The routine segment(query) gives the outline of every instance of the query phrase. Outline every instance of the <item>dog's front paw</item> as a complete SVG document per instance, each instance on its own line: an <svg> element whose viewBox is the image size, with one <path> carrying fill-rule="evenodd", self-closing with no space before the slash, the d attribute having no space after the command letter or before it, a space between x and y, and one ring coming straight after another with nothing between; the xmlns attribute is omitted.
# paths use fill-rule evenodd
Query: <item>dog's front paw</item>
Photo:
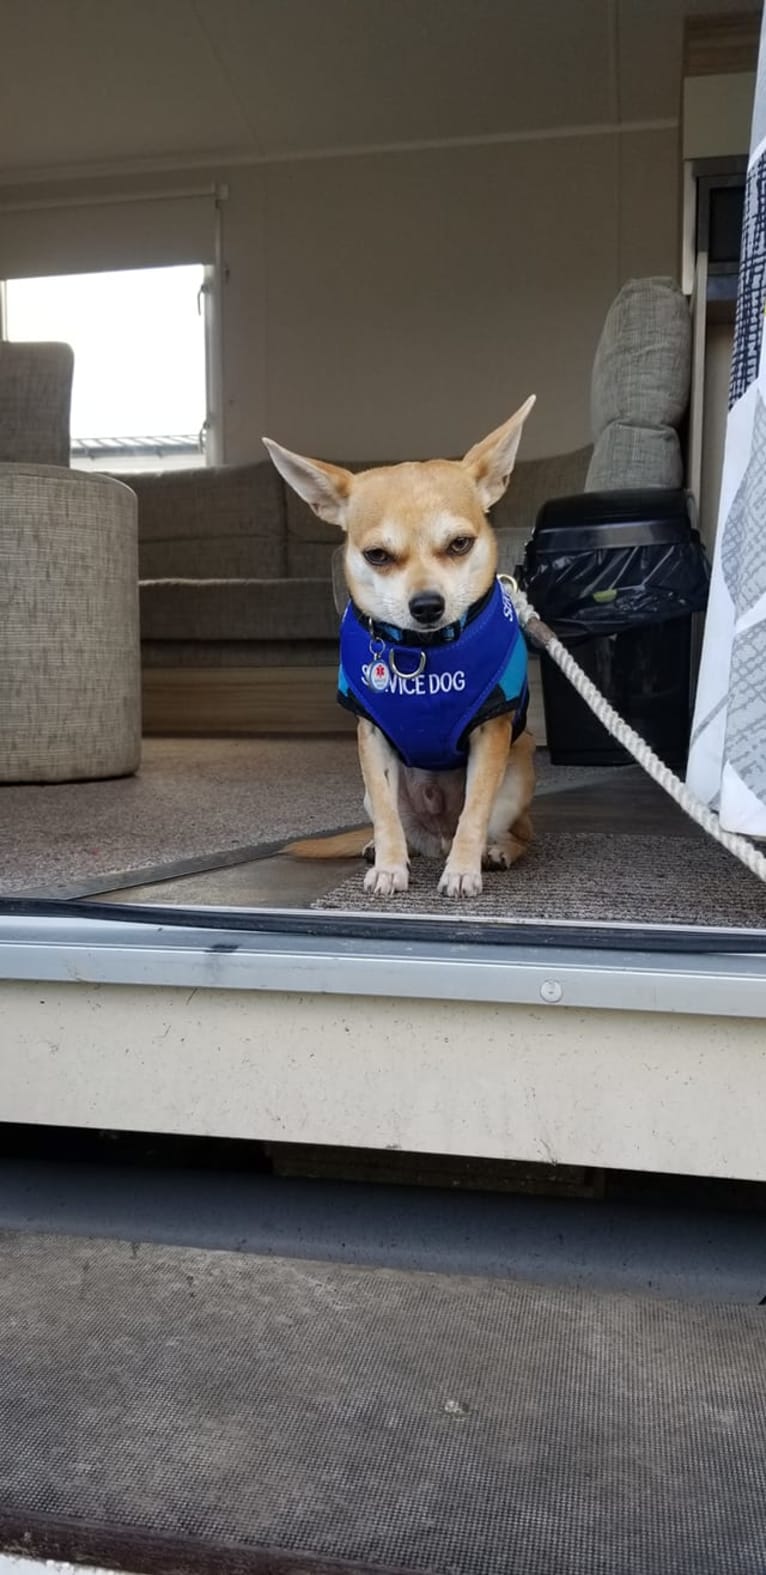
<svg viewBox="0 0 766 1575"><path fill-rule="evenodd" d="M477 870L462 871L451 868L448 861L439 882L438 889L440 894L452 898L477 896L481 894L483 885L481 871Z"/></svg>
<svg viewBox="0 0 766 1575"><path fill-rule="evenodd" d="M390 868L384 868L375 866L368 870L364 882L364 890L375 896L388 896L396 892L404 892L408 889L409 871L407 865L397 865Z"/></svg>

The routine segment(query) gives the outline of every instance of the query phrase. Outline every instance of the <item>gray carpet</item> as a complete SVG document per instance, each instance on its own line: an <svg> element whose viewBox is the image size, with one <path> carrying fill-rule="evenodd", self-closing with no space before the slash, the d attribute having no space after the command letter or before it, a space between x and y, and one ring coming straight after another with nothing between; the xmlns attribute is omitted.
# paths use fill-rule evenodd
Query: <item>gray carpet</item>
<svg viewBox="0 0 766 1575"><path fill-rule="evenodd" d="M485 1278L351 1268L332 1264L101 1241L6 1235L0 1243L0 1319L4 1332L0 1385L0 1531L39 1545L39 1528L65 1526L74 1552L120 1553L120 1567L151 1569L153 1539L183 1538L188 1549L207 1549L207 1568L298 1572L362 1569L501 1575L763 1575L766 1552L766 1423L763 1402L766 1319L758 1307L679 1304Z"/></svg>
<svg viewBox="0 0 766 1575"><path fill-rule="evenodd" d="M137 777L90 783L0 786L0 895L74 897L241 862L289 839L361 823L363 792L354 738L318 739L144 740L142 767ZM539 758L539 793L544 794L605 779L604 771L551 767L542 751Z"/></svg>
<svg viewBox="0 0 766 1575"><path fill-rule="evenodd" d="M0 895L28 894L72 897L120 885L230 862L232 855L244 858L271 843L360 821L362 793L354 738L302 739L259 738L238 740L145 740L141 771L136 777L101 782L29 786L0 786Z"/></svg>
<svg viewBox="0 0 766 1575"><path fill-rule="evenodd" d="M682 836L639 835L610 832L545 832L512 871L485 874L483 893L479 898L453 901L438 897L436 888L442 865L432 861L413 859L410 890L403 895L374 899L375 911L509 920L592 921L766 929L766 887L702 833ZM316 908L349 911L369 910L373 900L363 892L363 865L358 871L312 905Z"/></svg>

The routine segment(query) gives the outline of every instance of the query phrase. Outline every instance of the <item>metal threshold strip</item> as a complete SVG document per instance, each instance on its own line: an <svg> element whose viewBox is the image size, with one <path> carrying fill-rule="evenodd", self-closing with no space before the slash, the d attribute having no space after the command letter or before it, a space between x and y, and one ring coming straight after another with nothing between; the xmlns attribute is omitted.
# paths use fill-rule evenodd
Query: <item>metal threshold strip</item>
<svg viewBox="0 0 766 1575"><path fill-rule="evenodd" d="M19 901L0 903L0 979L187 987L431 999L749 1017L766 1016L766 932L622 926L510 924L451 918L413 919L278 910L190 909Z"/></svg>

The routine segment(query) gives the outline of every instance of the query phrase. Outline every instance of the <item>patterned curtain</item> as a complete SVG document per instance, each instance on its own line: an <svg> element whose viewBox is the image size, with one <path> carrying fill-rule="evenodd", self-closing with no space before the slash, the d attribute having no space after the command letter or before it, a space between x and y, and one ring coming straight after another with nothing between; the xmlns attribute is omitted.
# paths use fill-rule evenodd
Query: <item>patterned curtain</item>
<svg viewBox="0 0 766 1575"><path fill-rule="evenodd" d="M766 838L766 359L763 330L766 288L766 13L762 26L746 191L733 357L717 537L687 777L689 787L718 813L725 829Z"/></svg>

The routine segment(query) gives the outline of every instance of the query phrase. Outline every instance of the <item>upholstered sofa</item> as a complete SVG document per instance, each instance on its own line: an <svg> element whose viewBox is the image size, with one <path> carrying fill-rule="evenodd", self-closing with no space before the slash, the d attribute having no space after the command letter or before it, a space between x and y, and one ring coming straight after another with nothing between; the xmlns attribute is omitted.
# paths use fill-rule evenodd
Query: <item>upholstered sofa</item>
<svg viewBox="0 0 766 1575"><path fill-rule="evenodd" d="M338 622L332 587L332 558L341 538L338 530L323 523L283 482L270 460L248 465L130 476L129 483L138 496L142 648L145 666L303 666L334 659ZM582 490L591 451L583 448L567 455L519 463L511 490L494 511L504 568L511 568L538 509L549 497Z"/></svg>

